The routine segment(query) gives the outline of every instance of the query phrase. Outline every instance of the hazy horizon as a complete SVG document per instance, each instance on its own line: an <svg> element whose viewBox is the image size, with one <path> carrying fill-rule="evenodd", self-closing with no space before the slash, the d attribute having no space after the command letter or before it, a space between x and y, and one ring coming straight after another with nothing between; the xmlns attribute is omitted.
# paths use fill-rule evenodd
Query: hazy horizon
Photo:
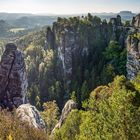
<svg viewBox="0 0 140 140"><path fill-rule="evenodd" d="M101 0L73 0L69 1L63 0L50 0L52 1L46 0L23 0L25 1L17 0L3 0L1 1L0 2L0 12L15 13L23 13L42 14L74 14L89 13L87 12L94 13L101 13L105 12L108 13L112 12L116 13L120 11L131 11L135 13L139 13L140 12L139 8L140 4L140 1L136 0L116 0L102 0L102 3Z"/></svg>

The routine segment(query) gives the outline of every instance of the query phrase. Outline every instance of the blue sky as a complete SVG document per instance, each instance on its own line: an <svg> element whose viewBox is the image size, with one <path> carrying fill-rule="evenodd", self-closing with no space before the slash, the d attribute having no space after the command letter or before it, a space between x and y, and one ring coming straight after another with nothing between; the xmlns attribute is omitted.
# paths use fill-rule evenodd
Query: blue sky
<svg viewBox="0 0 140 140"><path fill-rule="evenodd" d="M25 13L41 13L60 14L70 14L79 13L98 12L118 12L124 10L129 10L135 12L140 12L140 0L0 0L0 12L4 12Z"/></svg>

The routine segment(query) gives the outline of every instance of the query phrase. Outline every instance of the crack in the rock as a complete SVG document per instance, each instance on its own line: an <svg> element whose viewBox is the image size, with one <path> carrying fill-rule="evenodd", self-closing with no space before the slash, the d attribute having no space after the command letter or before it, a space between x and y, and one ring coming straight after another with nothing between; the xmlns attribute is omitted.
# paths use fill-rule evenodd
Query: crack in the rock
<svg viewBox="0 0 140 140"><path fill-rule="evenodd" d="M5 96L7 101L8 101L8 97L7 93L8 87L10 83L10 75L13 68L14 63L16 58L15 53L14 51L13 53L14 57L12 62L11 65L10 70L9 70L6 82L6 85L3 91L2 91L0 96L1 100L0 102L1 102L4 107L6 106L3 102L4 96Z"/></svg>

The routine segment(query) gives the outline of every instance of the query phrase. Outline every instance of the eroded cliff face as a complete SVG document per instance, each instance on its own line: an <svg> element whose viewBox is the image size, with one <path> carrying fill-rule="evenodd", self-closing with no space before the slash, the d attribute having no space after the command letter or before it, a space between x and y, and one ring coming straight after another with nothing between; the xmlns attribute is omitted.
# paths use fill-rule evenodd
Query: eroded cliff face
<svg viewBox="0 0 140 140"><path fill-rule="evenodd" d="M24 123L25 122L26 122L30 125L29 126L39 129L45 129L45 124L40 115L38 110L33 106L29 104L26 104L26 96L28 83L27 80L27 76L23 53L17 49L17 47L12 43L10 43L6 45L4 53L3 53L0 65L0 105L1 109L8 109L9 111L13 111L11 110L16 109L16 114L19 120Z"/></svg>
<svg viewBox="0 0 140 140"><path fill-rule="evenodd" d="M140 14L136 15L138 16L133 17L132 23L132 27L133 26L137 28L140 28Z"/></svg>
<svg viewBox="0 0 140 140"><path fill-rule="evenodd" d="M127 53L128 51L127 56L127 77L130 79L134 79L137 75L140 69L140 42L139 38L135 37L133 36L135 35L129 35L126 42L127 44Z"/></svg>
<svg viewBox="0 0 140 140"><path fill-rule="evenodd" d="M128 55L127 58L127 75L129 79L133 79L137 74L139 70L139 38L133 37L132 38L131 34L136 34L140 32L140 14L137 15L137 16L132 19L132 26L128 27L124 26L121 20L121 16L117 15L117 17L111 18L108 24L105 20L103 21L97 23L99 24L96 24L96 22L89 19L87 20L90 24L81 23L86 19L82 20L82 18L75 23L73 23L77 20L73 21L65 19L58 19L58 21L54 23L52 29L50 27L47 32L47 37L46 41L49 47L54 49L57 50L58 57L58 61L60 61L62 70L63 71L64 83L68 90L68 85L70 85L73 78L73 76L75 72L75 67L82 67L78 64L82 64L83 60L89 59L94 53L95 50L97 53L97 50L91 49L91 45L94 49L96 47L101 48L101 51L108 46L109 42L113 40L114 41L118 41L120 46L120 47L125 48L126 46ZM89 18L91 17L87 17L85 18Z"/></svg>
<svg viewBox="0 0 140 140"><path fill-rule="evenodd" d="M84 61L85 61L92 58L89 57L92 55L97 55L99 54L94 54L98 48L102 51L106 47L107 47L111 39L112 40L117 40L123 48L125 44L126 35L127 31L122 25L121 18L118 14L117 18L112 19L109 24L104 20L102 22L95 18L96 19L87 19L87 22L90 22L89 23L85 23L84 19L72 18L74 19L58 19L58 21L54 23L52 29L48 27L46 38L46 46L47 48L51 48L56 50L58 55L58 59L61 63L61 67L63 72L64 82L66 89L68 89L70 85L76 70L80 67L79 69L83 69L84 68L81 68L85 66ZM83 71L82 71L78 73L82 73L81 76L84 75ZM94 59L95 63L93 61L94 65L97 61L99 61Z"/></svg>
<svg viewBox="0 0 140 140"><path fill-rule="evenodd" d="M140 70L140 14L136 15L132 20L132 25L131 30L128 34L127 41L126 39L127 55L127 66L126 64L127 72L127 77L130 79L134 79L137 75Z"/></svg>
<svg viewBox="0 0 140 140"><path fill-rule="evenodd" d="M73 28L73 27L69 25L67 26L62 25L58 23L54 23L53 28L52 30L55 36L56 45L55 49L56 48L58 53L58 57L61 62L63 70L64 80L67 86L68 85L69 85L71 81L72 73L74 62L74 58L79 56L81 57L85 55L83 54L88 54L88 42L86 38L85 39L82 43L82 40L80 38L80 34L77 29L78 28Z"/></svg>
<svg viewBox="0 0 140 140"><path fill-rule="evenodd" d="M23 104L19 106L16 110L16 114L19 120L24 123L25 122L29 124L29 126L39 129L44 129L45 131L45 123L41 116L39 112L36 108L36 107L29 104Z"/></svg>
<svg viewBox="0 0 140 140"><path fill-rule="evenodd" d="M58 128L59 129L60 129L67 118L71 111L78 108L77 105L77 103L72 100L68 100L65 105L62 111L60 118L58 122L52 131L52 136Z"/></svg>
<svg viewBox="0 0 140 140"><path fill-rule="evenodd" d="M1 62L0 65L0 102L2 107L7 108L7 107L11 109L14 107L17 107L22 104L25 103L25 98L27 91L27 84L28 86L27 80L25 66L23 55L17 48L14 44L10 43L11 44L7 44L3 55L2 56Z"/></svg>

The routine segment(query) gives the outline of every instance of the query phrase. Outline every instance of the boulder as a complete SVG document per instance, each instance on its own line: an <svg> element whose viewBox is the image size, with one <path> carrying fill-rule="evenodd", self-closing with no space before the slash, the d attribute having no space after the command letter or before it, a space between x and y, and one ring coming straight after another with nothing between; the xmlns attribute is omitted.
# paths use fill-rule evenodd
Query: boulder
<svg viewBox="0 0 140 140"><path fill-rule="evenodd" d="M29 104L22 104L24 105L20 105L16 110L16 114L20 121L21 119L21 122L24 122L22 123L26 122L30 125L29 126L39 129L45 129L45 123L41 117L40 113L39 112L36 108L36 107Z"/></svg>

